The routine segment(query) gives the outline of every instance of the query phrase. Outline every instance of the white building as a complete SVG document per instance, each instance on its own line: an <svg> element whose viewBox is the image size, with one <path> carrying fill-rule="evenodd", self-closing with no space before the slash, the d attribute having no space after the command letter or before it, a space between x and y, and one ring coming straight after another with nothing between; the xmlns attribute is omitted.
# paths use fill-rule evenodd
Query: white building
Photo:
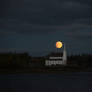
<svg viewBox="0 0 92 92"><path fill-rule="evenodd" d="M45 62L46 67L47 66L56 65L66 65L67 63L67 57L66 48L64 44L64 46L63 55L59 54L61 55L55 56L56 55L52 56L50 56Z"/></svg>

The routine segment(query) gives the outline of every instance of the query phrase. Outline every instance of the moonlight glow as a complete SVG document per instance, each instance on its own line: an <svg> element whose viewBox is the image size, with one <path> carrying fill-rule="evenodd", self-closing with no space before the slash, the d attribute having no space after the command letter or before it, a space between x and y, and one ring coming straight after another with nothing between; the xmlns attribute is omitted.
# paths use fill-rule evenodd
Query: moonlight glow
<svg viewBox="0 0 92 92"><path fill-rule="evenodd" d="M58 41L57 43L56 41L56 48L62 48L63 45L62 42Z"/></svg>

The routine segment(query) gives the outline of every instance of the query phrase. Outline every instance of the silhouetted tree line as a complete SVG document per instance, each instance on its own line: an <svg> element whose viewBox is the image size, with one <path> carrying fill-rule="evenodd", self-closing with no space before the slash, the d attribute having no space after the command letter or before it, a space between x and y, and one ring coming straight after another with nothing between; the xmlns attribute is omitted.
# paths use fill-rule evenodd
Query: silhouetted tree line
<svg viewBox="0 0 92 92"><path fill-rule="evenodd" d="M16 67L17 68L22 67L26 67L29 63L30 58L32 58L27 54L29 53L1 53L0 56L0 66L1 68L8 67L15 68Z"/></svg>
<svg viewBox="0 0 92 92"><path fill-rule="evenodd" d="M68 63L67 61L68 65L69 65L81 67L85 67L83 68L87 67L85 68L90 67L92 67L92 55L90 54L83 54L81 55L72 55L69 57L68 58Z"/></svg>
<svg viewBox="0 0 92 92"><path fill-rule="evenodd" d="M45 57L32 57L28 55L30 54L26 53L1 53L0 56L0 68L6 68L4 67L14 68L29 67L35 67L40 66L38 67L43 66L45 65ZM73 55L69 56L68 55L67 66L78 67L85 68L92 67L92 55L90 54L84 54L80 55Z"/></svg>

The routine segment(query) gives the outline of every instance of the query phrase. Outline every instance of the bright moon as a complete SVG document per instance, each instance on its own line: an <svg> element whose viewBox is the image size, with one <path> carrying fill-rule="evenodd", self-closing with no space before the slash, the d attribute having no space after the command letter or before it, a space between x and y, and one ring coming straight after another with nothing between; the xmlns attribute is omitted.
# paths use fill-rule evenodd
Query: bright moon
<svg viewBox="0 0 92 92"><path fill-rule="evenodd" d="M63 45L62 42L58 41L57 43L56 41L56 48L62 48Z"/></svg>

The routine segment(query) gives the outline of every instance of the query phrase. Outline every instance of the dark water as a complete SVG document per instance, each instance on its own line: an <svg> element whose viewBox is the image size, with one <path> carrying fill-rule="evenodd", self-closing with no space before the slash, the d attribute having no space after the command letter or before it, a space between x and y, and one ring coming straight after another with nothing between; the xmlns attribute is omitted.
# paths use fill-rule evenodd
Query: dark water
<svg viewBox="0 0 92 92"><path fill-rule="evenodd" d="M25 74L9 75L0 75L0 92L92 92L92 73L71 73L69 74Z"/></svg>

